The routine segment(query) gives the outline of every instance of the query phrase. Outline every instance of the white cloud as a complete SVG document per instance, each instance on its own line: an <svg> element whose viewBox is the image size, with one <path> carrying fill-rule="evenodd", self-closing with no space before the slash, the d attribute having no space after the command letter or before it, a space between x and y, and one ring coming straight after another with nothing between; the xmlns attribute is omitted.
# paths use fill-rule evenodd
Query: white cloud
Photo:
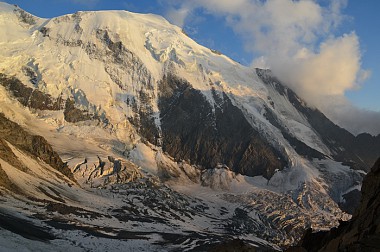
<svg viewBox="0 0 380 252"><path fill-rule="evenodd" d="M380 124L380 112L371 111L364 109L357 108L344 97L342 96L333 96L331 97L327 96L320 100L325 102L324 110L329 117L334 118L334 122L340 126L345 128L354 133L357 134L365 132L375 135L379 134Z"/></svg>
<svg viewBox="0 0 380 252"><path fill-rule="evenodd" d="M365 127L355 127L354 120L349 121L342 113L332 112L331 107L339 107L339 111L353 112L359 110L346 101L337 105L336 100L346 100L344 95L347 90L358 89L360 85L369 75L368 71L361 69L361 55L359 39L354 32L337 36L335 34L337 28L347 17L342 14L342 10L347 4L347 0L329 0L324 7L315 0L185 0L171 0L172 7L170 17L171 21L178 25L183 26L188 18L194 15L194 10L200 8L215 16L224 17L226 23L243 39L246 50L262 56L252 62L252 66L262 66L271 68L274 74L292 88L310 104L319 108L334 121L356 133L358 128ZM366 114L373 114L363 112L362 123ZM380 126L376 132L380 134Z"/></svg>
<svg viewBox="0 0 380 252"><path fill-rule="evenodd" d="M289 85L298 93L305 97L309 101L318 105L318 96L335 95L344 95L345 91L356 87L360 69L360 53L358 37L353 33L336 38L331 38L322 43L317 54L306 49L300 51L293 57L274 58L274 54L270 56L271 67L278 77Z"/></svg>
<svg viewBox="0 0 380 252"><path fill-rule="evenodd" d="M269 64L268 66L267 59L263 56L259 57L258 57L253 60L251 64L251 67L256 68L265 69L269 69Z"/></svg>
<svg viewBox="0 0 380 252"><path fill-rule="evenodd" d="M167 11L166 16L168 19L168 20L177 25L183 28L186 17L190 14L190 9L183 7L180 9L174 9L172 8Z"/></svg>

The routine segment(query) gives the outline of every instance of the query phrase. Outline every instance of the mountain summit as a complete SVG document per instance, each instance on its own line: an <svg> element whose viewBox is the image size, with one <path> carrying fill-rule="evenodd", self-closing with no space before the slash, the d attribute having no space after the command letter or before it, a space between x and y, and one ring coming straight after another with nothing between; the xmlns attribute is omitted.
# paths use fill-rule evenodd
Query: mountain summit
<svg viewBox="0 0 380 252"><path fill-rule="evenodd" d="M265 248L276 249L294 244L306 228L324 229L336 225L339 219L346 219L356 203L364 174L380 154L379 149L380 139L363 134L356 137L333 123L318 110L310 107L268 70L254 69L243 66L221 54L198 44L160 16L119 11L79 12L50 19L38 18L17 7L0 2L0 111L3 119L16 124L29 135L42 137L44 151L32 152L4 134L0 136L5 155L0 155L0 175L0 194L9 205L5 212L24 207L23 215L30 216L43 211L31 221L51 226L62 239L73 240L70 229L80 230L84 247L90 246L85 234L98 238L92 245L110 246L111 250L122 246L127 239L135 240L134 246L146 246L157 249L168 243L174 248L200 249L236 236ZM54 170L54 162L40 156L49 149L60 166ZM32 198L39 200L28 207ZM128 232L122 229L128 224Z"/></svg>

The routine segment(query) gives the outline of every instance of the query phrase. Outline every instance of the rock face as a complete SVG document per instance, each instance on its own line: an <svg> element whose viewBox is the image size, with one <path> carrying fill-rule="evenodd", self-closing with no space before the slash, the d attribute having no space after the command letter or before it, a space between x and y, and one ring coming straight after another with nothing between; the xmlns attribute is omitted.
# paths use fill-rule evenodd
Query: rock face
<svg viewBox="0 0 380 252"><path fill-rule="evenodd" d="M0 73L0 85L4 86L10 94L12 96L18 100L23 106L28 107L32 109L43 110L52 110L50 111L64 110L64 117L67 122L75 123L81 121L83 121L95 119L99 119L99 117L91 114L87 111L80 109L75 106L75 101L70 99L62 99L62 97L54 98L36 88L32 88L25 85L18 79L14 77L10 77ZM30 81L34 84L36 77L32 77ZM34 72L28 72L31 76Z"/></svg>
<svg viewBox="0 0 380 252"><path fill-rule="evenodd" d="M9 178L2 168L0 163L0 185L8 190L9 190L16 193L21 193L21 191L18 186L13 183Z"/></svg>
<svg viewBox="0 0 380 252"><path fill-rule="evenodd" d="M351 220L347 222L342 222L339 227L326 232L311 233L311 229L307 232L301 243L301 247L309 251L380 251L380 167L380 159L378 159L373 168L364 179L362 189L362 199L359 207Z"/></svg>
<svg viewBox="0 0 380 252"><path fill-rule="evenodd" d="M74 179L73 175L68 167L63 162L57 153L53 149L49 143L41 136L33 135L30 134L24 130L17 124L7 119L4 115L0 113L0 149L1 157L12 164L16 167L20 169L24 169L23 165L17 159L9 148L5 141L6 141L30 154L34 157L39 158L57 170L71 179ZM6 179L5 177L1 179Z"/></svg>
<svg viewBox="0 0 380 252"><path fill-rule="evenodd" d="M30 87L25 86L21 81L14 77L9 77L1 73L0 74L0 85L4 86L11 94L14 97L23 105L33 109L48 110L57 110L61 109L60 99L54 99L49 95L42 92L37 89L34 89Z"/></svg>
<svg viewBox="0 0 380 252"><path fill-rule="evenodd" d="M226 94L212 90L212 95L216 103L213 108L200 92L192 88L187 82L168 74L161 82L160 87L161 96L159 102L162 136L162 149L177 159L189 160L195 164L201 165L207 169L216 167L219 163L225 164L234 171L249 176L262 175L270 179L276 169L281 170L286 166L286 161L282 154L271 146L247 121L240 109L234 106Z"/></svg>
<svg viewBox="0 0 380 252"><path fill-rule="evenodd" d="M94 118L85 111L83 111L75 107L75 102L69 99L67 99L65 104L64 117L67 122L70 122L75 123L81 121L92 120L90 119Z"/></svg>

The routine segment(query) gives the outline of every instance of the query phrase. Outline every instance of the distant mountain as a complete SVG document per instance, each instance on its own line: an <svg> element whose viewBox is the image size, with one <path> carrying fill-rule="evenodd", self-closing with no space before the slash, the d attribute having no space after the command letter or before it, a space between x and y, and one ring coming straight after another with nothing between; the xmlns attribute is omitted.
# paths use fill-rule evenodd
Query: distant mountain
<svg viewBox="0 0 380 252"><path fill-rule="evenodd" d="M268 70L254 69L240 65L227 57L194 42L182 30L156 15L131 13L126 11L79 12L50 19L38 18L15 6L0 3L0 109L1 115L0 194L7 207L0 209L7 216L17 210L22 212L21 217L31 216L33 225L49 226L60 239L50 241L54 246L117 249L126 246L126 240L134 240L131 249L139 248L162 249L165 244L173 249L206 250L221 242L236 239L267 249L279 249L295 243L307 228L324 229L337 225L340 219L347 219L358 201L362 178L380 154L380 138L364 134L355 136L334 124L318 110L310 107ZM32 248L48 249L49 245L31 244ZM12 235L6 233L2 236L9 240ZM74 232L80 232L79 238L73 238Z"/></svg>

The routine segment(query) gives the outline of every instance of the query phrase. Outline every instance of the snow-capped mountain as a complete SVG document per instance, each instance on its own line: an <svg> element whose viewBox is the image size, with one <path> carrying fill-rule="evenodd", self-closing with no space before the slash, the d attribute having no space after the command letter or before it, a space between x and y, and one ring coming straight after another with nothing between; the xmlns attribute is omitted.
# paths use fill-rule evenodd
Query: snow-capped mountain
<svg viewBox="0 0 380 252"><path fill-rule="evenodd" d="M0 218L28 218L31 229L37 228L50 243L28 242L7 231L1 233L2 239L11 241L6 248L11 249L22 241L20 246L45 249L59 245L63 250L68 248L110 250L126 248L205 250L222 241L238 238L263 248L278 249L295 243L306 228L324 229L336 225L340 219L350 218L343 210L351 213L365 172L380 154L380 138L364 134L356 137L333 123L315 108L311 108L268 70L254 69L243 66L221 54L197 44L178 28L159 16L118 11L81 12L50 19L38 18L15 6L0 3L0 106L2 125L0 132L0 200L6 202L0 209ZM41 139L23 141L16 136L22 131L26 139ZM17 234L18 226L8 224L8 229ZM44 228L51 228L52 237L44 233Z"/></svg>

